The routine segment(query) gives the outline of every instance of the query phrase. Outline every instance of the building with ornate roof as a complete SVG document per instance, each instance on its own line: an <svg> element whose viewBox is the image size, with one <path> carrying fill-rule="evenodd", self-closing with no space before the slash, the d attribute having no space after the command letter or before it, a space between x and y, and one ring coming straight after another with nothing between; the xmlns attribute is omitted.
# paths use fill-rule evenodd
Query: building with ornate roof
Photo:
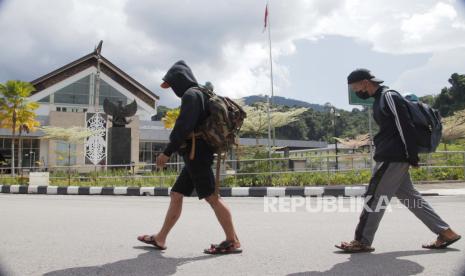
<svg viewBox="0 0 465 276"><path fill-rule="evenodd" d="M29 97L29 101L35 101L40 104L36 112L42 126L69 127L86 127L89 114L95 114L96 111L103 112L103 106L104 98L116 103L121 100L124 105L136 101L137 105L137 112L127 127L131 128L131 160L135 163L154 163L156 155L162 151L169 139L170 131L165 129L161 121L152 121L152 117L157 113L157 107L159 96L112 63L100 54L101 47L96 50L76 60L38 78L31 82L37 90ZM70 146L71 154L70 164L81 166L92 165L86 157L86 143L68 144L62 141L43 139L44 133L40 131L23 134L22 167L27 167L40 165L48 167L68 165L68 158L63 158ZM277 140L277 146L292 149L321 148L326 146L326 142ZM11 131L7 129L0 129L0 159L11 160ZM255 145L256 139L241 138L240 143L244 145ZM97 77L99 82L98 98L96 94ZM259 144L267 144L267 139L260 139ZM106 164L105 158L98 164ZM107 127L111 126L111 122L107 121Z"/></svg>

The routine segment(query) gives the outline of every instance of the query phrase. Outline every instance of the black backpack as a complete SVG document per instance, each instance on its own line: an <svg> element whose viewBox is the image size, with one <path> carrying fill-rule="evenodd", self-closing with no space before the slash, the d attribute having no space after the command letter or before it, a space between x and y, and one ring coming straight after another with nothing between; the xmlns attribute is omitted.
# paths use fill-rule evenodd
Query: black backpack
<svg viewBox="0 0 465 276"><path fill-rule="evenodd" d="M435 151L439 144L442 136L442 130L443 128L439 112L423 102L413 102L406 99L398 92L394 90L387 90L382 93L380 104L380 108L385 115L390 115L385 112L385 92L394 92L400 95L404 101L408 109L409 114L415 127L416 135L416 142L419 153L431 153Z"/></svg>

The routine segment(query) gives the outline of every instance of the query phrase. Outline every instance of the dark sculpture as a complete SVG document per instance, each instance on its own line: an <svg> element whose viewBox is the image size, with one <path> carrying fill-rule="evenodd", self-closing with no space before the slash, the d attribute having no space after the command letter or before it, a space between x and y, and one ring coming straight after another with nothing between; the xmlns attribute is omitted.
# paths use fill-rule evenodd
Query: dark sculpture
<svg viewBox="0 0 465 276"><path fill-rule="evenodd" d="M109 119L113 122L113 127L124 127L132 121L125 118L128 117L134 116L137 110L137 104L135 100L131 103L125 106L122 105L122 101L118 101L118 105L116 105L108 100L106 97L103 104L104 111L106 114L112 116L112 119Z"/></svg>

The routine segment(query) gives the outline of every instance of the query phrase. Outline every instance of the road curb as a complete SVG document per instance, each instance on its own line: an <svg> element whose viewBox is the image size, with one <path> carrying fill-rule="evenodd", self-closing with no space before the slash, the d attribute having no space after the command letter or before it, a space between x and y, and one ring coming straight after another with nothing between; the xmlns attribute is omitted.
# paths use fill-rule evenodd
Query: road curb
<svg viewBox="0 0 465 276"><path fill-rule="evenodd" d="M101 195L124 196L169 196L171 188L149 187L87 187L71 186L67 187L53 186L13 185L0 185L0 193L13 194L38 194L61 195ZM366 186L312 186L310 187L224 187L220 188L220 195L223 197L272 197L295 196L306 196L315 197L322 196L345 197L352 197L363 196L366 191ZM454 194L449 192L444 194L439 192L427 191L420 193L424 196L432 196L449 195ZM191 196L196 196L195 190ZM461 192L456 195L461 195L465 193Z"/></svg>

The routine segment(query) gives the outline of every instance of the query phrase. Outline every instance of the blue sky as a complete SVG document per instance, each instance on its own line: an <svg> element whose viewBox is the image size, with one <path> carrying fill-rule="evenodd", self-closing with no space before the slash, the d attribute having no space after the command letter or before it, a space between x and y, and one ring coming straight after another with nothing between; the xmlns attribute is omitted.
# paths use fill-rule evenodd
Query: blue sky
<svg viewBox="0 0 465 276"><path fill-rule="evenodd" d="M43 0L39 1L17 0L2 0L0 6L0 81L15 79L30 81L82 56L89 53L100 40L104 40L103 55L161 97L160 104L174 107L180 103L173 93L159 89L161 78L169 67L179 59L184 59L193 69L200 82L212 81L219 93L234 98L250 95L270 93L268 47L266 33L262 32L266 0L175 0L171 1L145 0L132 1L126 0ZM361 67L369 68L393 88L422 95L439 93L442 88L448 85L447 80L453 72L465 73L465 3L458 0L372 0L270 0L270 4L276 95L322 104L329 102L338 107L348 109L346 77L351 70Z"/></svg>
<svg viewBox="0 0 465 276"><path fill-rule="evenodd" d="M378 77L385 81L385 84L392 87L403 72L426 64L432 54L404 54L398 55L375 52L370 49L370 45L353 39L340 36L328 36L315 41L301 40L296 42L296 54L278 59L279 63L288 67L292 67L292 72L289 76L289 93L285 93L285 96L317 103L331 102L335 106L346 108L351 108L348 104L346 77L354 68L369 68ZM411 91L420 94L434 91ZM447 79L443 79L440 84L446 85Z"/></svg>

